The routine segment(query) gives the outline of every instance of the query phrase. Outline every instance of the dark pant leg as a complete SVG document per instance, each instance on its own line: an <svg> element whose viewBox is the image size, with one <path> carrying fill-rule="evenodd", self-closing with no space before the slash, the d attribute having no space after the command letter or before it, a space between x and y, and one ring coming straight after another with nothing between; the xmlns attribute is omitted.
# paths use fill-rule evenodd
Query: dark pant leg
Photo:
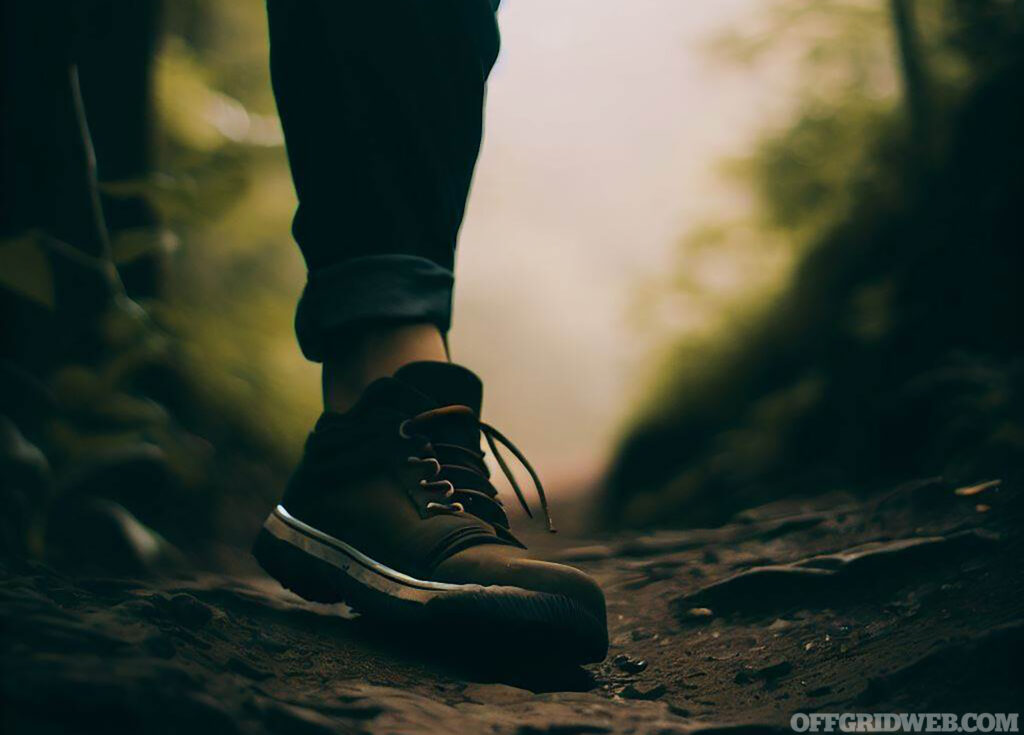
<svg viewBox="0 0 1024 735"><path fill-rule="evenodd" d="M497 0L268 0L272 77L299 203L292 230L307 262L310 275L295 319L300 343L306 356L319 361L331 347L332 337L370 320L435 322L443 332L449 327L455 244L480 143L485 82L498 52L499 40L494 15Z"/></svg>

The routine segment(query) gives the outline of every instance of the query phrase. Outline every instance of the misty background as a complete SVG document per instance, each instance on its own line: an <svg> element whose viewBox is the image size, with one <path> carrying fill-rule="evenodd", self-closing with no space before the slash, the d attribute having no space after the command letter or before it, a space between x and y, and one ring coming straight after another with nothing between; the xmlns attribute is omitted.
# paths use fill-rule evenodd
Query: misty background
<svg viewBox="0 0 1024 735"><path fill-rule="evenodd" d="M459 245L452 345L454 359L479 372L486 384L486 417L522 444L549 484L563 494L595 485L631 413L651 388L658 346L678 333L712 326L723 301L779 284L787 257L690 252L684 235L701 224L752 207L750 193L719 171L723 159L740 151L792 106L797 72L786 59L739 66L715 46L722 37L742 29L756 35L772 5L764 0L697 3L651 0L631 4L514 0L498 12L504 47L489 82L484 140ZM190 235L183 239L186 277L181 300L205 316L177 323L218 395L234 396L245 410L270 413L268 429L294 454L319 411L318 368L305 362L295 345L290 312L304 281L304 269L289 232L294 203L279 137L253 141L250 121L242 142L268 145L240 200L208 222L185 212ZM158 70L164 85L162 104L167 127L209 126L209 147L231 146L231 117L237 104L271 117L274 113L268 85L220 104L197 106L184 94L189 65L211 64L247 78L266 78L266 37L261 13L214 4L211 49L191 49L171 37ZM667 294L666 272L681 267L715 292L680 309L656 307L650 302ZM218 296L219 280L245 269L245 282ZM199 77L213 87L217 78L208 71Z"/></svg>
<svg viewBox="0 0 1024 735"><path fill-rule="evenodd" d="M1024 372L1019 234L1024 4L1019 0L726 0L714 2L505 0L499 13L504 48L489 83L484 140L457 255L453 357L484 377L484 417L515 439L547 481L557 517L606 528L719 524L741 510L786 496L869 492L921 477L1013 477L1024 449ZM65 560L86 559L100 547L136 547L149 526L191 552L243 548L281 488L320 409L319 368L300 356L292 319L306 271L289 231L295 198L269 80L266 18L262 3L221 0L116 4L97 0L81 7L65 28L28 3L15 5L23 31L9 34L15 60L2 71L15 100L5 118L5 202L0 259L0 460L5 464L3 545L51 554L46 538L61 540ZM69 78L60 29L75 33L76 73ZM71 538L93 516L100 538Z"/></svg>

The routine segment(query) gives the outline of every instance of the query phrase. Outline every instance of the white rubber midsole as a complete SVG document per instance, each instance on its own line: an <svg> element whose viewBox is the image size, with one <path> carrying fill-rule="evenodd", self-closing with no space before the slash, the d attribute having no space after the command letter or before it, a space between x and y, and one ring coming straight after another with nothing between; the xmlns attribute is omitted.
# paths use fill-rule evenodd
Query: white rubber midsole
<svg viewBox="0 0 1024 735"><path fill-rule="evenodd" d="M405 574L376 561L349 545L295 518L283 506L278 505L264 523L264 529L278 539L322 560L357 582L391 597L414 603L424 604L434 598L457 593L480 591L484 587L476 584L458 584L421 580Z"/></svg>

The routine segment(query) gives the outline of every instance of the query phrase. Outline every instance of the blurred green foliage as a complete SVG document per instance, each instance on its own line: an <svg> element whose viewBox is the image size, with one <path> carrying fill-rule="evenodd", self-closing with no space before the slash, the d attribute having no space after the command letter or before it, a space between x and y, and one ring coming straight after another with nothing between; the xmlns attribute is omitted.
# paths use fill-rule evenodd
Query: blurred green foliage
<svg viewBox="0 0 1024 735"><path fill-rule="evenodd" d="M172 263L167 297L151 308L179 339L183 358L204 403L212 410L233 414L267 446L293 459L317 411L317 368L304 360L296 347L292 323L294 306L305 278L305 269L290 236L289 225L295 202L270 84L265 10L262 4L217 1L168 4L165 34L156 69L159 122L159 174L147 184L149 194L182 244Z"/></svg>
<svg viewBox="0 0 1024 735"><path fill-rule="evenodd" d="M929 474L1011 473L1024 444L1019 331L1010 315L1024 308L1007 273L1019 273L1014 214L1020 202L1020 143L1010 129L1021 123L1019 88L1022 4L1011 0L946 0L935 2L829 0L775 3L760 24L723 38L714 49L737 64L755 64L779 55L802 69L800 100L787 124L765 132L749 156L729 163L726 170L754 193L753 212L741 221L716 223L696 229L682 244L678 275L662 300L680 310L715 298L723 279L699 278L700 254L710 250L765 271L754 285L720 300L712 318L673 338L661 359L662 368L614 463L606 511L610 522L624 525L719 522L741 508L788 494L862 489Z"/></svg>
<svg viewBox="0 0 1024 735"><path fill-rule="evenodd" d="M27 23L38 23L41 43L20 49L41 67L54 63L56 72L27 77L33 63L4 70L20 93L22 117L31 118L39 99L58 107L56 119L27 132L17 116L10 129L21 136L18 156L5 170L11 181L40 170L36 186L20 187L18 203L5 209L4 237L0 244L0 305L4 314L0 378L0 494L11 511L0 525L0 550L30 551L73 563L89 563L89 549L105 547L101 537L140 520L188 550L210 553L221 543L245 547L259 519L277 498L319 407L317 368L301 358L291 322L306 270L288 232L295 201L270 83L265 8L259 2L144 2L131 8L89 0L62 26L30 3L13 4ZM49 49L64 44L60 29L73 36L75 68L71 80ZM128 530L123 540L146 534ZM129 63L139 69L121 75ZM68 529L84 535L72 541Z"/></svg>

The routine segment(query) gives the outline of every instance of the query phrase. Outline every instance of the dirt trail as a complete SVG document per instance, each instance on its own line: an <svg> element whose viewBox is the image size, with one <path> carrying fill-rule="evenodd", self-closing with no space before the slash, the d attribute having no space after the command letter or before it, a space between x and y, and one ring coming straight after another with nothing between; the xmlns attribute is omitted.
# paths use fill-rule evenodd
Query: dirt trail
<svg viewBox="0 0 1024 735"><path fill-rule="evenodd" d="M1021 494L1005 484L970 495L936 479L914 483L868 501L834 497L755 508L718 529L578 539L547 555L572 560L598 577L608 593L612 648L604 664L570 669L509 662L499 630L486 648L493 665L470 667L464 641L450 631L379 629L339 606L310 605L281 590L257 571L238 576L204 573L172 579L70 578L39 564L8 562L0 575L3 732L166 732L275 733L428 732L563 733L785 732L795 711L1016 711L1024 700L1020 663L1024 649L1024 576L1021 561Z"/></svg>

